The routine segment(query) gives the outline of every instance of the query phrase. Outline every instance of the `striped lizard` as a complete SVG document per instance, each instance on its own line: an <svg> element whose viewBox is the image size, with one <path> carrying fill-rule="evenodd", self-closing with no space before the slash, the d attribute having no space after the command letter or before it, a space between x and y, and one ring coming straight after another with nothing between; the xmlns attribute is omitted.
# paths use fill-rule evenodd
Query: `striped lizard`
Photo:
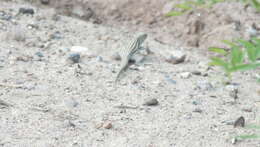
<svg viewBox="0 0 260 147"><path fill-rule="evenodd" d="M130 43L128 47L126 48L125 49L122 54L122 58L121 65L119 72L117 74L115 82L117 82L118 81L120 76L122 73L122 72L126 70L129 64L129 60L130 61L132 56L141 49L143 48L141 46L142 44L145 40L147 38L147 34L143 34L141 35L131 42Z"/></svg>

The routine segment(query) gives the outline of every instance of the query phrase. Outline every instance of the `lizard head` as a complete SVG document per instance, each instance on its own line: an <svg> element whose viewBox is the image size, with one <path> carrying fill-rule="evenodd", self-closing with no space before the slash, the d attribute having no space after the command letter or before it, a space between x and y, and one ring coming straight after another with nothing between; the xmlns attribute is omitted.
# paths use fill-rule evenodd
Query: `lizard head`
<svg viewBox="0 0 260 147"><path fill-rule="evenodd" d="M147 34L143 34L139 36L138 39L141 43L146 39L148 35Z"/></svg>

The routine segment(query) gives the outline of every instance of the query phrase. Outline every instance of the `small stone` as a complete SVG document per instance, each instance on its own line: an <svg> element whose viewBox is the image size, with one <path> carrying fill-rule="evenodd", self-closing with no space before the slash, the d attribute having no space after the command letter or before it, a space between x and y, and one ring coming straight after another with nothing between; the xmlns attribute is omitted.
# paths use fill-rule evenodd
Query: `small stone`
<svg viewBox="0 0 260 147"><path fill-rule="evenodd" d="M8 21L12 19L12 16L8 14L3 11L0 11L0 19L2 20L4 20Z"/></svg>
<svg viewBox="0 0 260 147"><path fill-rule="evenodd" d="M193 75L201 75L203 74L199 71L196 70L191 72Z"/></svg>
<svg viewBox="0 0 260 147"><path fill-rule="evenodd" d="M200 63L196 63L198 64L198 68L203 72L205 72L209 70L210 68L207 62L198 62Z"/></svg>
<svg viewBox="0 0 260 147"><path fill-rule="evenodd" d="M0 109L7 108L11 106L12 106L12 105L0 99Z"/></svg>
<svg viewBox="0 0 260 147"><path fill-rule="evenodd" d="M186 55L185 54L181 54L183 55L175 56L171 55L167 57L166 56L166 60L168 63L177 64L181 63L185 61Z"/></svg>
<svg viewBox="0 0 260 147"><path fill-rule="evenodd" d="M234 123L234 127L236 128L237 127L244 127L245 125L245 118L243 116L239 117Z"/></svg>
<svg viewBox="0 0 260 147"><path fill-rule="evenodd" d="M103 123L98 123L100 124L96 124L95 127L96 129L100 129L103 125Z"/></svg>
<svg viewBox="0 0 260 147"><path fill-rule="evenodd" d="M41 2L41 4L48 5L49 4L49 0L40 0Z"/></svg>
<svg viewBox="0 0 260 147"><path fill-rule="evenodd" d="M177 82L171 78L169 77L171 76L166 75L165 77L166 81L167 81L173 84L176 84Z"/></svg>
<svg viewBox="0 0 260 147"><path fill-rule="evenodd" d="M234 138L231 140L231 142L233 145L236 144L237 140L238 139Z"/></svg>
<svg viewBox="0 0 260 147"><path fill-rule="evenodd" d="M96 58L98 62L102 62L103 60L104 59L100 56L97 56Z"/></svg>
<svg viewBox="0 0 260 147"><path fill-rule="evenodd" d="M44 57L42 53L40 52L36 52L35 55L41 58Z"/></svg>
<svg viewBox="0 0 260 147"><path fill-rule="evenodd" d="M198 89L206 91L211 90L213 89L213 85L210 83L206 81L198 81L196 84Z"/></svg>
<svg viewBox="0 0 260 147"><path fill-rule="evenodd" d="M26 14L34 15L32 14L36 13L34 11L34 9L30 8L20 8L19 11L19 13Z"/></svg>
<svg viewBox="0 0 260 147"><path fill-rule="evenodd" d="M57 40L62 39L62 36L60 32L58 31L54 32L54 33L50 35L50 39L54 39Z"/></svg>
<svg viewBox="0 0 260 147"><path fill-rule="evenodd" d="M16 61L20 61L27 62L31 60L33 58L30 56L22 55L24 56L20 56L16 57Z"/></svg>
<svg viewBox="0 0 260 147"><path fill-rule="evenodd" d="M252 108L243 108L242 111L247 112L252 112Z"/></svg>
<svg viewBox="0 0 260 147"><path fill-rule="evenodd" d="M185 73L181 73L180 76L179 74L180 78L185 79L187 79L191 77L191 73L189 72L183 72Z"/></svg>
<svg viewBox="0 0 260 147"><path fill-rule="evenodd" d="M236 100L238 97L238 89L234 89L230 91L229 94L230 96Z"/></svg>
<svg viewBox="0 0 260 147"><path fill-rule="evenodd" d="M255 37L259 34L257 30L253 24L252 26L250 26L246 29L246 33L251 37Z"/></svg>
<svg viewBox="0 0 260 147"><path fill-rule="evenodd" d="M194 105L198 105L200 103L196 101L193 101L192 104Z"/></svg>
<svg viewBox="0 0 260 147"><path fill-rule="evenodd" d="M199 108L195 108L193 111L193 112L202 113L202 110Z"/></svg>
<svg viewBox="0 0 260 147"><path fill-rule="evenodd" d="M105 122L103 125L103 128L107 129L111 129L112 127L112 123L108 121L109 122Z"/></svg>
<svg viewBox="0 0 260 147"><path fill-rule="evenodd" d="M79 46L72 46L70 49L71 52L73 53L77 53L81 55L82 56L93 56L89 51L89 49L85 47Z"/></svg>
<svg viewBox="0 0 260 147"><path fill-rule="evenodd" d="M120 61L121 59L121 57L119 53L117 52L115 53L111 56L112 61L113 60Z"/></svg>
<svg viewBox="0 0 260 147"><path fill-rule="evenodd" d="M150 106L154 106L159 104L157 103L159 103L157 99L153 98L154 99L149 99L144 102L143 105Z"/></svg>
<svg viewBox="0 0 260 147"><path fill-rule="evenodd" d="M80 59L80 54L76 53L71 53L68 58L68 59L74 63L79 63Z"/></svg>

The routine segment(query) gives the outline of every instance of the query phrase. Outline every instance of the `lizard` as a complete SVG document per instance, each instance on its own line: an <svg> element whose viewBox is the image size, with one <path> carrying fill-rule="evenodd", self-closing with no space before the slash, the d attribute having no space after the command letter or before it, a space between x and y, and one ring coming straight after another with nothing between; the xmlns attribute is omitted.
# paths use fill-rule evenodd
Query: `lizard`
<svg viewBox="0 0 260 147"><path fill-rule="evenodd" d="M132 56L138 51L142 49L141 44L142 46L142 44L145 40L147 38L147 34L143 34L139 36L136 39L129 43L129 46L126 47L124 51L123 50L121 64L119 72L117 74L115 81L116 82L118 81L120 76L123 72L124 71L127 69Z"/></svg>

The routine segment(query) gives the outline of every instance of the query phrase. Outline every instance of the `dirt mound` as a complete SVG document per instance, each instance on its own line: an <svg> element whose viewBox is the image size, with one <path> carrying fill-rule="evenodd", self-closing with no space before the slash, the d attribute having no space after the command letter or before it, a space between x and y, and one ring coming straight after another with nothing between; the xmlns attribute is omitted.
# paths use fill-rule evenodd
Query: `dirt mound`
<svg viewBox="0 0 260 147"><path fill-rule="evenodd" d="M244 5L236 2L227 2L216 4L211 8L199 9L191 11L184 15L173 17L165 17L166 13L173 9L173 3L166 0L159 1L153 0L128 1L114 0L102 0L98 1L80 0L76 1L62 0L50 0L50 5L55 7L58 13L70 16L76 16L85 20L93 20L93 22L115 25L120 25L124 24L137 27L138 26L149 26L150 29L156 29L155 33L163 33L157 28L167 27L172 34L173 39L180 39L186 45L196 47L206 48L210 46L222 46L221 40L225 39L230 40L243 37L248 39L251 36L257 35L257 31L260 27L254 24L259 24L259 14L256 13L253 8Z"/></svg>

